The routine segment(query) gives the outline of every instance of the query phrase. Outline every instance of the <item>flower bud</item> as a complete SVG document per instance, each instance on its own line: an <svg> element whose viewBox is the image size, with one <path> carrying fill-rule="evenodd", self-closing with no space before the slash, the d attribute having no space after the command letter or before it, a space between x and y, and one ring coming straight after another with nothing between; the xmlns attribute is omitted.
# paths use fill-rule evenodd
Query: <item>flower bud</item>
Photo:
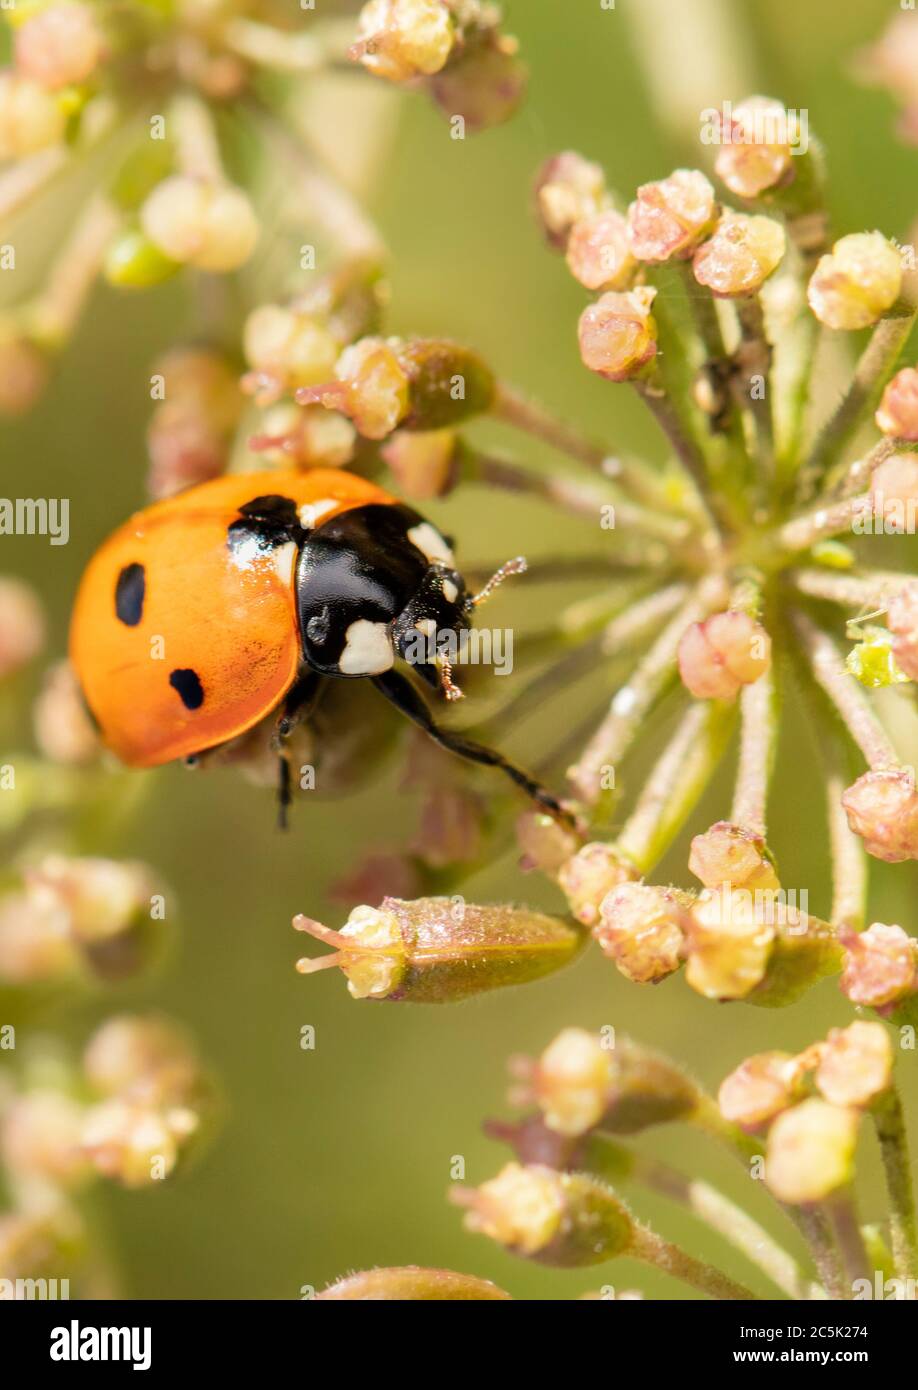
<svg viewBox="0 0 918 1390"><path fill-rule="evenodd" d="M458 442L455 430L444 428L436 430L419 432L396 431L381 449L380 453L395 476L400 495L411 499L424 500L445 495L452 489L456 479L458 459Z"/></svg>
<svg viewBox="0 0 918 1390"><path fill-rule="evenodd" d="M178 261L169 257L139 228L128 228L115 238L107 251L104 266L104 274L108 283L119 289L146 289L162 283L176 274L180 267Z"/></svg>
<svg viewBox="0 0 918 1390"><path fill-rule="evenodd" d="M0 577L0 679L8 677L34 659L42 649L45 639L45 620L42 606L32 589L16 578Z"/></svg>
<svg viewBox="0 0 918 1390"><path fill-rule="evenodd" d="M82 1150L98 1172L128 1188L137 1188L149 1185L173 1172L178 1161L181 1146L197 1125L197 1120L191 1111L177 1110L166 1114L142 1105L129 1103L120 1099L113 1099L89 1108L84 1122L82 1136Z"/></svg>
<svg viewBox="0 0 918 1390"><path fill-rule="evenodd" d="M104 55L104 43L91 8L84 3L60 3L50 5L27 18L16 33L14 49L16 66L20 73L51 90L85 82L93 73Z"/></svg>
<svg viewBox="0 0 918 1390"><path fill-rule="evenodd" d="M615 209L606 209L573 223L567 243L566 258L570 271L581 284L591 291L624 291L632 284L638 265L630 250L627 221Z"/></svg>
<svg viewBox="0 0 918 1390"><path fill-rule="evenodd" d="M521 852L520 866L525 872L537 870L556 880L563 865L575 855L578 846L576 836L546 813L532 809L522 812L516 822L516 839Z"/></svg>
<svg viewBox="0 0 918 1390"><path fill-rule="evenodd" d="M840 987L845 996L855 1005L873 1007L884 1012L918 992L918 943L899 926L875 923L861 933L847 932L842 938L846 951Z"/></svg>
<svg viewBox="0 0 918 1390"><path fill-rule="evenodd" d="M848 653L845 663L846 670L868 689L883 688L908 681L908 675L900 669L895 659L893 634L885 628L869 625L861 629L862 639Z"/></svg>
<svg viewBox="0 0 918 1390"><path fill-rule="evenodd" d="M775 927L761 910L755 895L747 889L734 890L726 887L716 890L705 890L691 910L687 952L686 981L698 992L708 998L723 999L743 998L764 980L775 939Z"/></svg>
<svg viewBox="0 0 918 1390"><path fill-rule="evenodd" d="M771 855L763 837L745 827L722 820L711 826L709 830L692 838L689 868L707 889L717 888L723 885L752 889L780 889L780 884Z"/></svg>
<svg viewBox="0 0 918 1390"><path fill-rule="evenodd" d="M572 915L580 922L591 928L599 921L601 903L608 893L619 884L636 878L635 870L619 854L613 845L600 842L591 842L583 846L560 866L557 880L568 901Z"/></svg>
<svg viewBox="0 0 918 1390"><path fill-rule="evenodd" d="M693 1083L666 1059L626 1038L609 1048L598 1036L578 1028L567 1028L556 1037L534 1065L528 1067L527 1085L538 1105L549 1129L570 1136L580 1135L597 1125L611 1132L621 1134L636 1133L652 1125L666 1123L692 1113L699 1096Z"/></svg>
<svg viewBox="0 0 918 1390"><path fill-rule="evenodd" d="M769 217L727 213L721 218L710 239L702 244L692 257L695 280L711 289L715 296L729 298L756 294L780 263L786 250L786 238L782 224Z"/></svg>
<svg viewBox="0 0 918 1390"><path fill-rule="evenodd" d="M15 320L0 317L0 418L15 417L27 413L35 404L45 389L50 376L51 364L49 354L25 334Z"/></svg>
<svg viewBox="0 0 918 1390"><path fill-rule="evenodd" d="M896 373L885 388L875 419L876 425L885 435L911 441L918 441L918 369L907 367Z"/></svg>
<svg viewBox="0 0 918 1390"><path fill-rule="evenodd" d="M342 346L322 317L277 304L264 304L250 313L244 328L244 349L247 360L259 379L260 403L266 401L265 389L269 384L274 395L303 386L315 385L327 381L332 374Z"/></svg>
<svg viewBox="0 0 918 1390"><path fill-rule="evenodd" d="M248 196L239 188L226 184L211 184L189 176L173 175L161 182L148 197L141 209L140 218L143 232L165 257L182 264L190 263L202 270L219 273L235 270L250 258L258 238L259 227Z"/></svg>
<svg viewBox="0 0 918 1390"><path fill-rule="evenodd" d="M121 1096L151 1104L172 1104L189 1099L195 1092L201 1080L200 1064L193 1046L182 1030L172 1023L154 1016L119 1015L107 1020L92 1036L84 1052L83 1067L89 1085L103 1097Z"/></svg>
<svg viewBox="0 0 918 1390"><path fill-rule="evenodd" d="M328 385L299 389L295 396L301 404L319 403L351 418L362 436L382 440L398 426L410 430L429 431L451 426L488 409L493 401L495 385L492 373L475 353L450 343L436 340L364 338L344 350L335 368L337 381Z"/></svg>
<svg viewBox="0 0 918 1390"><path fill-rule="evenodd" d="M467 1208L465 1228L488 1236L514 1253L555 1267L577 1267L603 1262L627 1252L635 1225L628 1210L609 1187L581 1173L561 1173L534 1164L527 1167L511 1162L494 1178L477 1189L451 1189L452 1201Z"/></svg>
<svg viewBox="0 0 918 1390"><path fill-rule="evenodd" d="M681 966L686 909L683 896L674 890L627 881L606 894L600 906L600 920L593 928L593 935L603 951L627 978L639 983L659 982Z"/></svg>
<svg viewBox="0 0 918 1390"><path fill-rule="evenodd" d="M868 1107L892 1085L893 1063L893 1049L889 1034L881 1023L857 1021L843 1029L832 1029L820 1050L820 1057L815 1076L816 1085L825 1099L836 1106Z"/></svg>
<svg viewBox="0 0 918 1390"><path fill-rule="evenodd" d="M361 1271L340 1279L315 1296L316 1301L484 1301L509 1300L511 1296L490 1281L444 1269L430 1269L417 1266L404 1266Z"/></svg>
<svg viewBox="0 0 918 1390"><path fill-rule="evenodd" d="M22 892L0 897L0 983L18 986L71 978L79 972L80 955L67 932L66 919L60 910L48 903L37 905Z"/></svg>
<svg viewBox="0 0 918 1390"><path fill-rule="evenodd" d="M628 209L628 234L632 252L639 261L664 262L672 258L687 259L714 227L718 214L714 190L707 178L699 171L680 169L664 180L643 185L637 190L637 198Z"/></svg>
<svg viewBox="0 0 918 1390"><path fill-rule="evenodd" d="M635 378L657 355L657 326L650 310L657 291L651 287L641 287L626 293L607 292L594 304L587 307L580 316L578 334L581 358L585 366L609 380L618 382Z"/></svg>
<svg viewBox="0 0 918 1390"><path fill-rule="evenodd" d="M0 72L0 161L19 159L62 141L65 131L66 118L62 107L54 95L29 77L10 71Z"/></svg>
<svg viewBox="0 0 918 1390"><path fill-rule="evenodd" d="M44 756L52 761L69 765L84 765L96 760L101 750L99 738L87 712L78 683L69 662L63 661L56 664L46 673L42 687L33 705L32 716L36 743Z"/></svg>
<svg viewBox="0 0 918 1390"><path fill-rule="evenodd" d="M918 858L918 795L913 774L906 770L890 769L866 772L842 794L842 801L850 829L863 839L868 852L879 859L892 863Z"/></svg>
<svg viewBox="0 0 918 1390"><path fill-rule="evenodd" d="M100 942L121 933L141 911L149 906L150 884L148 871L141 865L98 858L69 858L59 855L48 855L36 866L25 873L27 894L35 905L59 910L66 915L69 931L82 943Z"/></svg>
<svg viewBox="0 0 918 1390"><path fill-rule="evenodd" d="M575 152L568 151L551 158L542 167L537 177L534 193L537 217L548 240L557 249L563 250L576 223L592 218L606 207L608 200L603 171L599 165L587 160Z"/></svg>
<svg viewBox="0 0 918 1390"><path fill-rule="evenodd" d="M898 249L879 232L850 234L835 243L831 254L821 257L808 285L807 296L811 309L821 323L832 329L855 330L875 324L893 305L899 296L902 283L902 263Z"/></svg>
<svg viewBox="0 0 918 1390"><path fill-rule="evenodd" d="M519 105L527 85L527 68L519 58L517 41L492 29L466 45L448 65L431 78L429 85L434 100L447 117L461 116L468 132L474 132L493 127L509 119Z"/></svg>
<svg viewBox="0 0 918 1390"><path fill-rule="evenodd" d="M812 1097L778 1116L769 1132L765 1168L765 1181L770 1191L781 1201L795 1205L820 1201L847 1184L852 1179L859 1120L858 1110L833 1105L824 1100Z"/></svg>
<svg viewBox="0 0 918 1390"><path fill-rule="evenodd" d="M718 1094L718 1105L724 1118L748 1131L754 1131L770 1122L799 1098L801 1073L797 1059L787 1052L770 1051L747 1058L722 1082Z"/></svg>
<svg viewBox="0 0 918 1390"><path fill-rule="evenodd" d="M746 199L754 199L767 190L789 182L793 176L792 146L797 143L798 132L791 117L780 102L756 95L740 103L734 108L730 121L722 132L723 140L716 158L715 169L717 175L736 196Z"/></svg>
<svg viewBox="0 0 918 1390"><path fill-rule="evenodd" d="M699 699L733 699L744 685L751 684L761 677L770 666L771 654L771 640L764 628L747 613L737 610L729 610L713 615L704 621L691 624L685 631L678 646L678 664L683 683L693 696Z"/></svg>
<svg viewBox="0 0 918 1390"><path fill-rule="evenodd" d="M282 402L267 411L261 421L261 431L249 439L249 448L258 453L265 461L280 467L335 468L344 466L354 458L356 432L351 422L338 413L326 410L320 405L301 407L292 402Z"/></svg>
<svg viewBox="0 0 918 1390"><path fill-rule="evenodd" d="M918 681L918 582L913 581L893 596L889 603L887 614L887 626L893 637L892 647L894 658L902 672L914 681Z"/></svg>
<svg viewBox="0 0 918 1390"><path fill-rule="evenodd" d="M75 1100L60 1090L37 1089L27 1091L15 1098L3 1114L0 1123L0 1153L7 1168L24 1179L40 1177L56 1185L70 1186L78 1182L84 1174L85 1164L80 1148L83 1107Z"/></svg>
<svg viewBox="0 0 918 1390"><path fill-rule="evenodd" d="M884 527L889 532L910 533L915 530L915 516L918 511L918 455L907 453L896 453L887 458L874 469L870 481L870 499L873 515L882 519Z"/></svg>
<svg viewBox="0 0 918 1390"><path fill-rule="evenodd" d="M423 898L412 901L386 897L379 908L355 907L341 932L333 931L301 915L294 919L294 927L338 948L332 956L300 960L297 967L303 974L338 965L346 976L351 997L447 1003L495 988L532 981L563 967L583 948L584 936L558 919L509 906L475 906L457 898Z"/></svg>
<svg viewBox="0 0 918 1390"><path fill-rule="evenodd" d="M374 74L396 83L435 73L444 67L456 41L456 28L448 5L442 0L370 0L359 13L358 38L347 55Z"/></svg>

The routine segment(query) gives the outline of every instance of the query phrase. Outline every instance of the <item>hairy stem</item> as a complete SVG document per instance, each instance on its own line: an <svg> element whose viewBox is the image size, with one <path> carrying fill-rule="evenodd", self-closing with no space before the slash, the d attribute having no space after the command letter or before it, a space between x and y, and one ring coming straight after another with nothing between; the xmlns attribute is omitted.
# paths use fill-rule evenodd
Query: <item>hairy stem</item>
<svg viewBox="0 0 918 1390"><path fill-rule="evenodd" d="M890 1226L896 1274L901 1278L918 1279L918 1224L909 1157L909 1149L902 1104L897 1090L893 1087L872 1114L880 1146L890 1204Z"/></svg>
<svg viewBox="0 0 918 1390"><path fill-rule="evenodd" d="M815 680L829 698L871 769L875 771L899 766L898 756L859 683L849 675L833 640L819 629L806 614L796 610L792 615L792 621L808 657Z"/></svg>
<svg viewBox="0 0 918 1390"><path fill-rule="evenodd" d="M626 1253L630 1256L645 1262L717 1300L756 1300L756 1295L745 1286L738 1283L713 1266L690 1255L680 1247L666 1240L641 1224L635 1223L630 1244Z"/></svg>

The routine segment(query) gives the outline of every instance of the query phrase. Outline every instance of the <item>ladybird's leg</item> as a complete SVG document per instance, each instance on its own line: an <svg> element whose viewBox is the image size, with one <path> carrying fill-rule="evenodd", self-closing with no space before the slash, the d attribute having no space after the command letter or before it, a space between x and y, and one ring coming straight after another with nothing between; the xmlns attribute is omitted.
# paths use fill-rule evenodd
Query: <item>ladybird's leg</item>
<svg viewBox="0 0 918 1390"><path fill-rule="evenodd" d="M278 825L280 829L288 829L288 813L292 800L292 783L289 751L286 744L293 731L308 715L316 705L322 681L320 674L310 669L297 679L286 697L275 727L272 743L278 754Z"/></svg>
<svg viewBox="0 0 918 1390"><path fill-rule="evenodd" d="M528 796L556 820L569 828L578 829L576 818L562 806L559 800L536 780L497 751L469 739L460 734L440 727L418 691L404 676L393 670L371 678L374 684L396 708L420 727L437 743L445 749L467 760L497 768L524 790Z"/></svg>

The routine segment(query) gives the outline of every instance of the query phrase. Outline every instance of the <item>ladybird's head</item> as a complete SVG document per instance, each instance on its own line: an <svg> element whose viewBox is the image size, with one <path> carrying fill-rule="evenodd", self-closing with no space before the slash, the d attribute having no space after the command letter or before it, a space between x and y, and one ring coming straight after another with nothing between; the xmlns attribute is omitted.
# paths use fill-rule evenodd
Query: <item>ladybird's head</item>
<svg viewBox="0 0 918 1390"><path fill-rule="evenodd" d="M487 599L508 575L524 572L526 565L525 559L518 557L504 564L476 594L470 592L462 575L456 570L442 563L434 563L428 569L419 587L392 627L393 640L399 656L418 670L419 674L435 688L441 689L448 700L460 699L463 693L452 681L452 671L461 654L462 634L471 628L474 609Z"/></svg>

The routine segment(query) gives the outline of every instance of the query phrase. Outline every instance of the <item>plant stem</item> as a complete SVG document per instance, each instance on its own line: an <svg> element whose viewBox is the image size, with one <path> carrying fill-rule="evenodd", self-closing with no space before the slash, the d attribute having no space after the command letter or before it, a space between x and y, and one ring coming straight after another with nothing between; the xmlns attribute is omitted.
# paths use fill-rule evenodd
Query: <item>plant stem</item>
<svg viewBox="0 0 918 1390"><path fill-rule="evenodd" d="M857 575L842 574L814 567L789 571L789 578L800 593L853 609L883 609L891 598L905 583L908 576L902 573L873 571Z"/></svg>
<svg viewBox="0 0 918 1390"><path fill-rule="evenodd" d="M776 543L789 551L807 550L821 540L848 530L856 519L869 516L871 508L869 495L867 492L824 505L793 517L779 528L776 535Z"/></svg>
<svg viewBox="0 0 918 1390"><path fill-rule="evenodd" d="M768 789L774 765L779 732L780 702L775 675L775 666L773 662L768 670L752 684L744 686L740 697L741 725L739 761L731 814L731 821L766 837L766 813Z"/></svg>
<svg viewBox="0 0 918 1390"><path fill-rule="evenodd" d="M714 1267L693 1257L678 1246L666 1240L640 1223L635 1222L630 1245L624 1253L632 1257L646 1262L717 1300L756 1301L756 1295L747 1287L736 1282Z"/></svg>
<svg viewBox="0 0 918 1390"><path fill-rule="evenodd" d="M909 1149L902 1104L898 1091L893 1087L873 1112L873 1118L880 1146L890 1204L890 1224L893 1253L897 1277L918 1279L918 1224L909 1157Z"/></svg>
<svg viewBox="0 0 918 1390"><path fill-rule="evenodd" d="M506 424L543 442L572 458L593 468L601 469L610 455L609 451L574 427L565 422L506 382L498 382L491 413Z"/></svg>
<svg viewBox="0 0 918 1390"><path fill-rule="evenodd" d="M836 1194L827 1204L843 1264L846 1282L844 1297L848 1299L853 1297L855 1281L865 1279L872 1283L872 1269L860 1228L854 1197L851 1191Z"/></svg>
<svg viewBox="0 0 918 1390"><path fill-rule="evenodd" d="M829 698L871 769L875 771L899 766L899 759L883 727L870 704L861 686L847 672L833 640L823 632L801 611L792 613L792 621L807 653L815 680Z"/></svg>
<svg viewBox="0 0 918 1390"><path fill-rule="evenodd" d="M681 409L676 403L675 397L669 395L657 378L636 380L632 384L653 415L694 486L700 504L712 530L717 531L721 522L726 529L732 529L732 519L723 514L723 504L720 496L712 487L705 458Z"/></svg>
<svg viewBox="0 0 918 1390"><path fill-rule="evenodd" d="M108 245L118 226L118 216L113 206L102 196L91 201L79 219L71 235L51 269L45 285L28 309L28 326L36 340L53 349L59 348L72 333L98 274Z"/></svg>
<svg viewBox="0 0 918 1390"><path fill-rule="evenodd" d="M857 430L877 404L882 390L909 335L915 319L915 311L900 316L884 318L876 326L869 342L857 364L848 390L836 410L819 433L801 474L799 490L802 497L812 496L819 488L824 477L836 462Z"/></svg>
<svg viewBox="0 0 918 1390"><path fill-rule="evenodd" d="M747 383L754 374L762 376L765 383L764 395L754 396L747 391L738 392L735 397L743 413L749 420L754 441L754 453L761 483L773 477L775 466L774 426L772 416L770 371L773 352L767 338L761 302L756 295L737 299L736 304L741 334L740 346L736 355L737 363Z"/></svg>

